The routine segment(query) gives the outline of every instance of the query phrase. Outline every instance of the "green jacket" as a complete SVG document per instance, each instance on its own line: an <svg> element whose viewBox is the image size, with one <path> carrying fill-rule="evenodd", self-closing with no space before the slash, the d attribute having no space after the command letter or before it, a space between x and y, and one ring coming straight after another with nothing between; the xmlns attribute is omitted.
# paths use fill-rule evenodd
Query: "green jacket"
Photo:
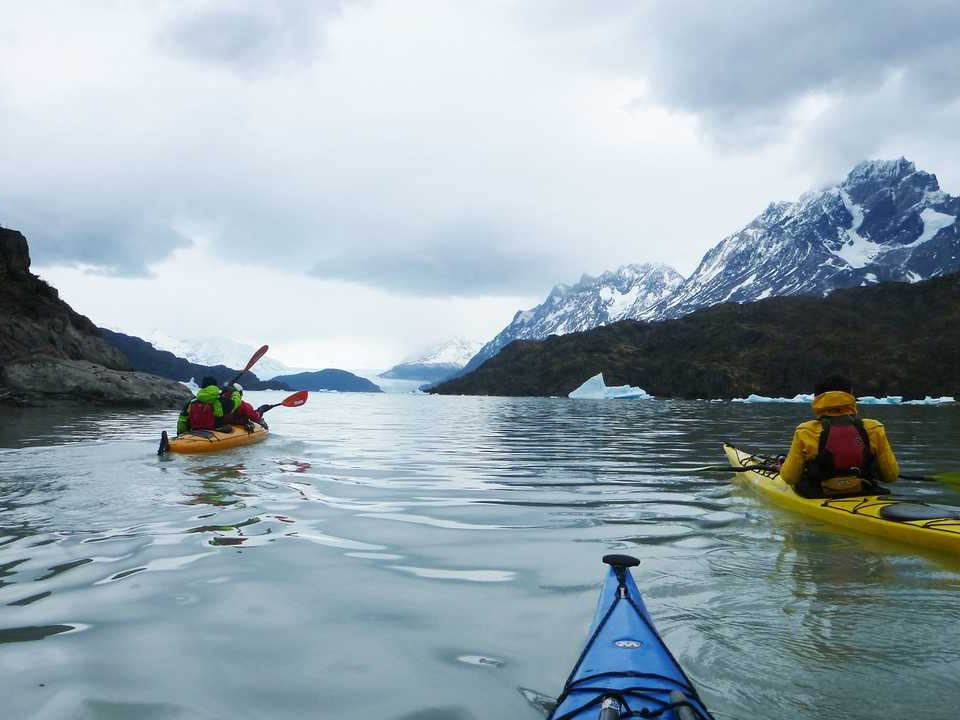
<svg viewBox="0 0 960 720"><path fill-rule="evenodd" d="M216 385L208 385L198 390L196 397L185 405L178 418L177 429L178 434L185 432L190 429L189 424L189 413L190 405L195 402L201 402L213 405L214 418L222 418L226 414L220 397L221 389ZM232 399L234 407L226 412L231 412L239 406L239 393L234 391L233 395L237 397Z"/></svg>

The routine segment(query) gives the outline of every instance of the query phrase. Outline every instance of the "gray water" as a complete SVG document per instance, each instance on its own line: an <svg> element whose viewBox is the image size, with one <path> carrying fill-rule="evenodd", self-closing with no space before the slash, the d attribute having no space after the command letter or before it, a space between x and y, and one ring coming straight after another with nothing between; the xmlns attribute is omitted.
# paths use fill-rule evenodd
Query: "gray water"
<svg viewBox="0 0 960 720"><path fill-rule="evenodd" d="M690 474L689 467L725 462L719 444L728 439L751 449L784 451L795 423L806 418L806 406L657 401L619 402L381 395L314 394L303 408L271 410L272 435L265 443L218 455L156 457L159 430L172 427L175 413L59 413L49 410L5 410L0 428L0 595L0 718L78 719L287 718L446 720L544 717L535 700L557 695L584 642L608 552L627 552L642 559L634 574L664 638L719 719L907 718L953 719L960 703L960 560L822 526L768 505L721 474ZM960 407L871 407L869 414L885 421L905 473L960 468ZM904 482L899 493L960 505L960 495L938 485ZM255 405L283 395L251 393Z"/></svg>

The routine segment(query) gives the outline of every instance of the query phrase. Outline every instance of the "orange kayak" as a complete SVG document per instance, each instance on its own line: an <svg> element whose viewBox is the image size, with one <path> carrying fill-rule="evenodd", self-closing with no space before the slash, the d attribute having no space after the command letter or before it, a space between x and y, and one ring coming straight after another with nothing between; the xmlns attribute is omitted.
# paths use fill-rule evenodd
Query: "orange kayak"
<svg viewBox="0 0 960 720"><path fill-rule="evenodd" d="M179 453L200 453L215 452L232 448L256 443L265 440L270 432L254 422L254 430L248 432L243 426L231 425L232 432L200 430L187 431L169 440L167 451Z"/></svg>

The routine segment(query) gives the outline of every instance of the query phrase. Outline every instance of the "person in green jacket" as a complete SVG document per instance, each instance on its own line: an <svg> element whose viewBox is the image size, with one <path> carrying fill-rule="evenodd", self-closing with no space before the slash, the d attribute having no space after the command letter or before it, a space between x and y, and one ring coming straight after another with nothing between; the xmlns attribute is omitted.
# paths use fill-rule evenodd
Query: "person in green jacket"
<svg viewBox="0 0 960 720"><path fill-rule="evenodd" d="M229 397L225 399L221 399L221 390L215 378L211 376L207 376L202 379L200 388L193 399L185 405L179 416L177 426L177 433L181 434L191 430L212 430L221 425L224 417L236 410L239 405L238 398ZM228 402L228 407L224 407L224 401Z"/></svg>

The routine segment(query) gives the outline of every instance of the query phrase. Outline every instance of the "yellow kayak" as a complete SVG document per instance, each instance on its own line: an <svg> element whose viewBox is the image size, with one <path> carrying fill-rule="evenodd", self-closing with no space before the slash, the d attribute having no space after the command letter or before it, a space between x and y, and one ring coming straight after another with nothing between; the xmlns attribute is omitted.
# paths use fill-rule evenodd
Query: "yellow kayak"
<svg viewBox="0 0 960 720"><path fill-rule="evenodd" d="M232 432L200 430L188 431L170 439L166 447L170 452L183 453L203 453L219 451L263 441L270 432L254 422L254 431L248 432L243 426L231 425Z"/></svg>
<svg viewBox="0 0 960 720"><path fill-rule="evenodd" d="M737 477L780 506L793 510L826 522L860 532L923 547L960 555L960 508L930 504L882 495L876 495L835 499L824 498L810 499L800 496L774 471L750 470L737 473ZM771 464L775 460L768 456L750 454L725 443L723 448L731 464L736 467Z"/></svg>

